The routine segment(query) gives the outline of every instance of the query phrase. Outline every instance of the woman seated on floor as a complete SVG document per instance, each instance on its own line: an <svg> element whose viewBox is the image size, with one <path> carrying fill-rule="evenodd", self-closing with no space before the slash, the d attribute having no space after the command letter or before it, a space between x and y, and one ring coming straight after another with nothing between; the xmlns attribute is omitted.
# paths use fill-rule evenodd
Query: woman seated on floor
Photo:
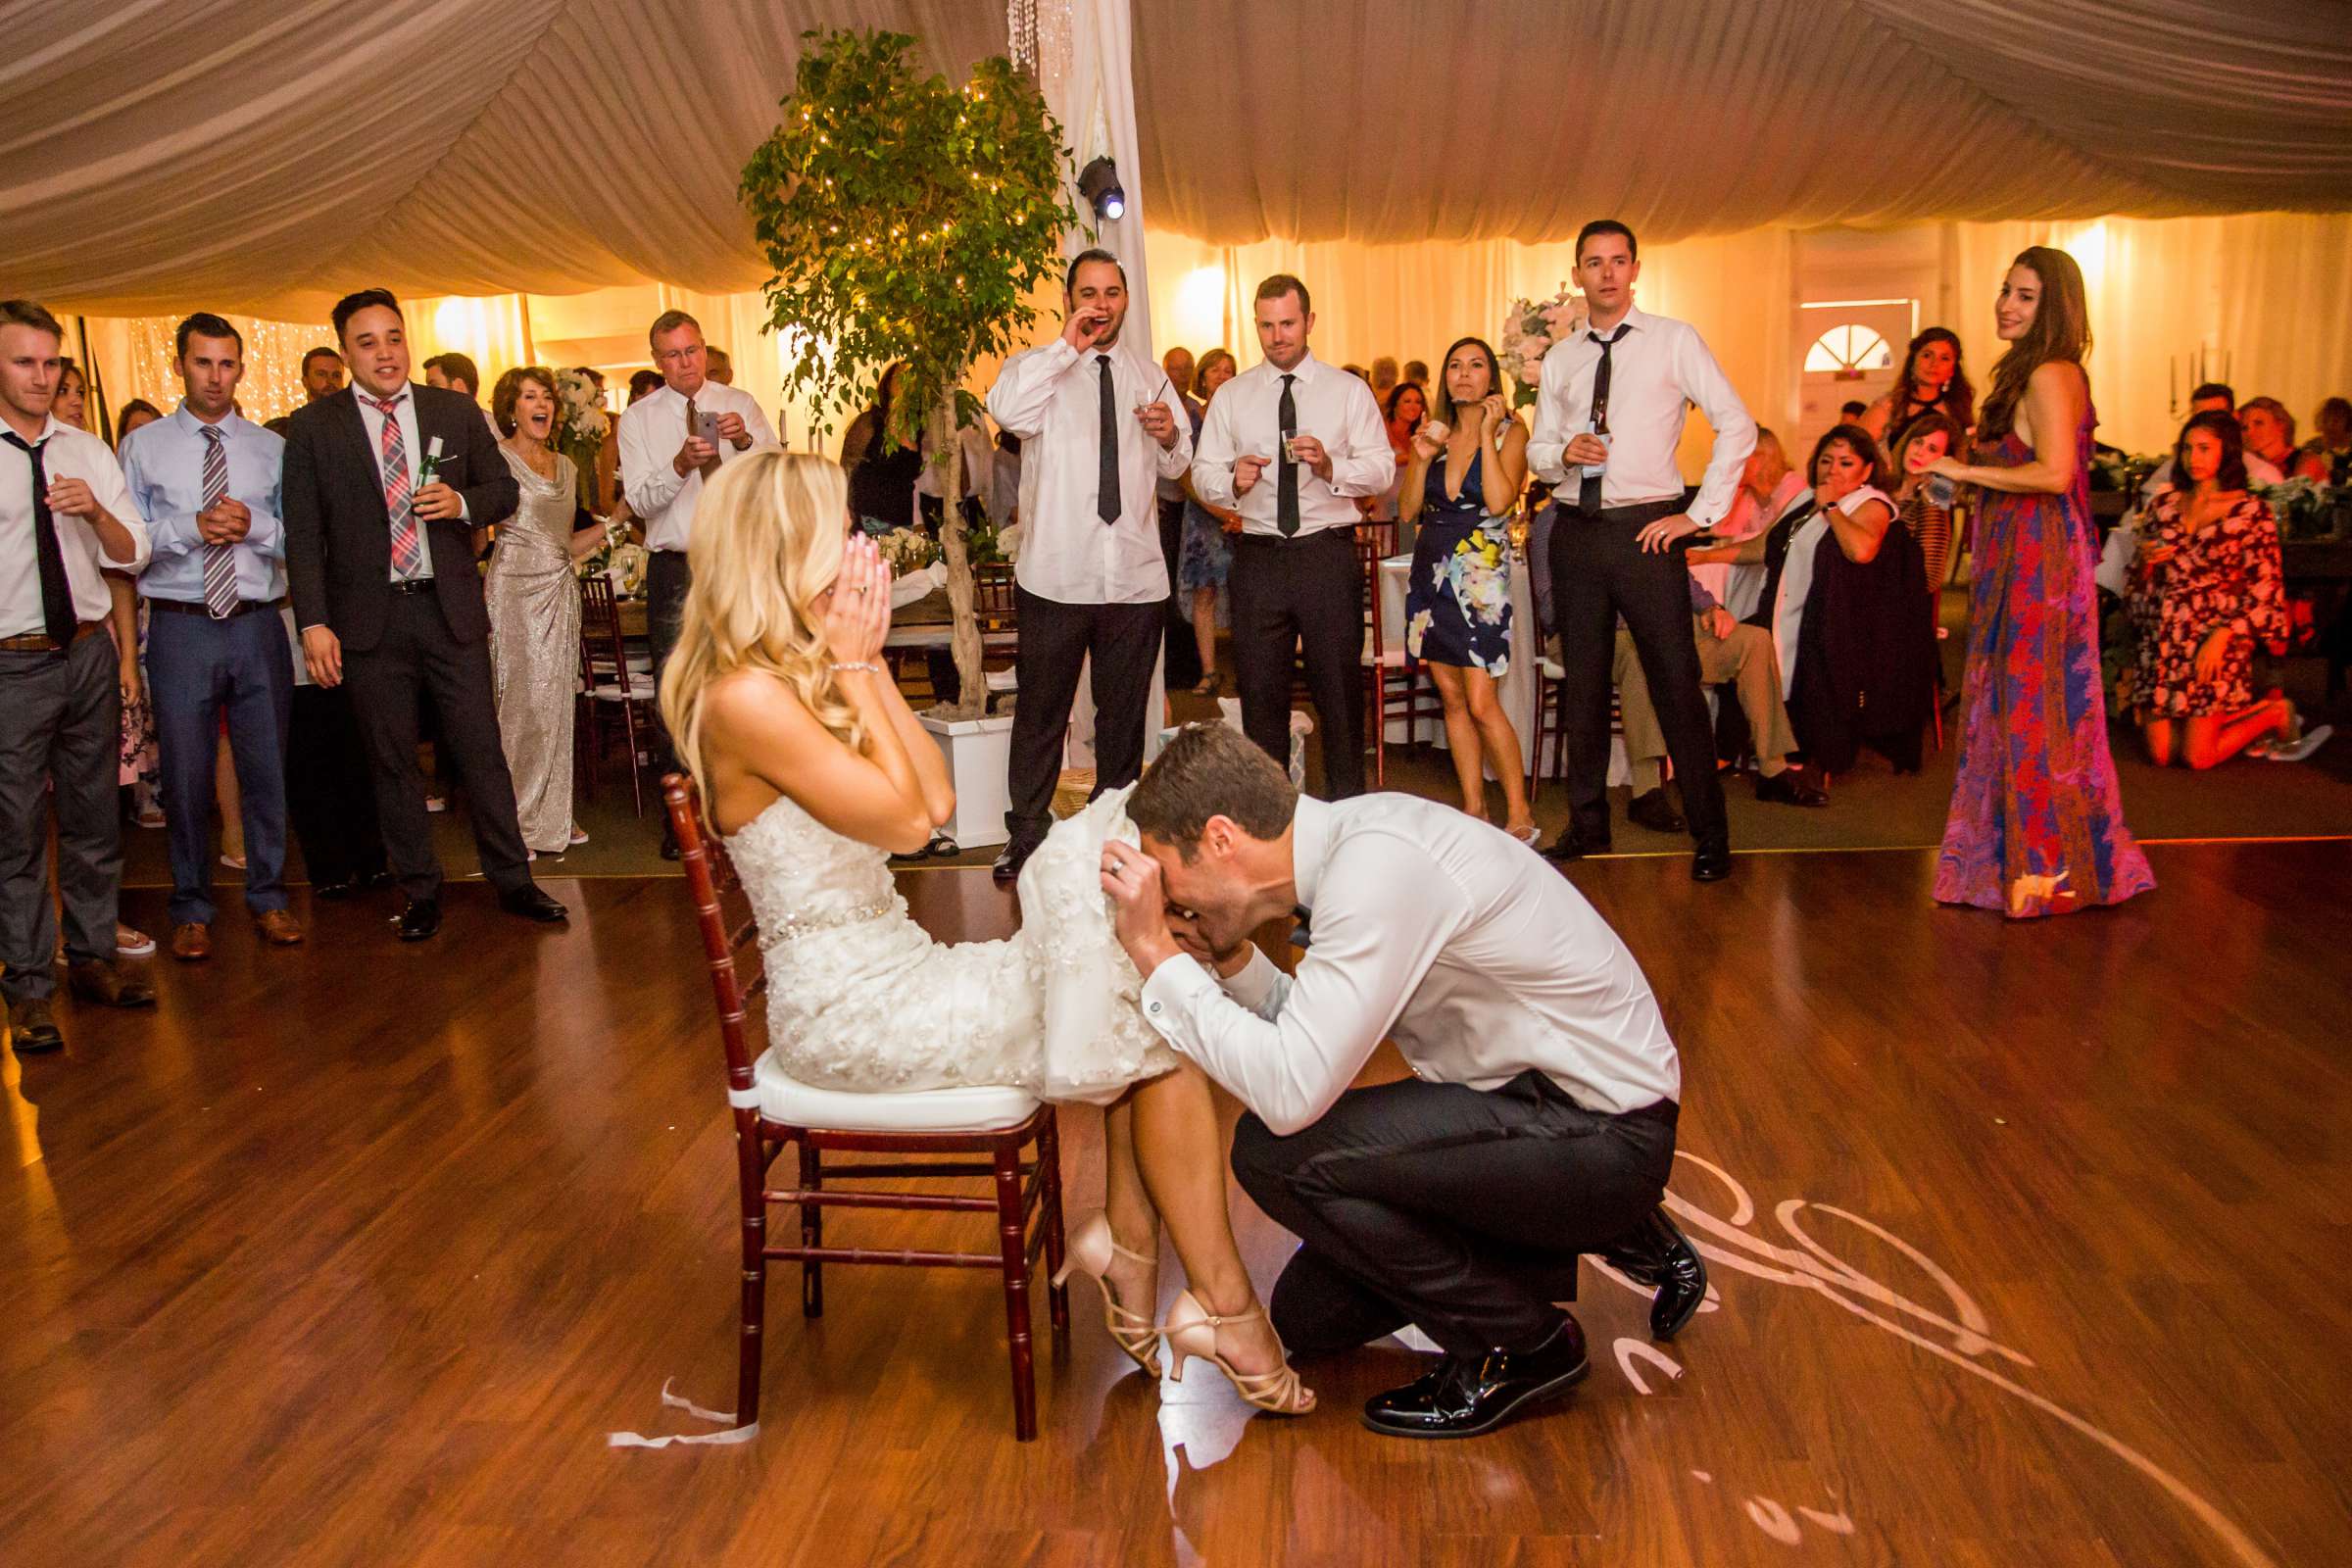
<svg viewBox="0 0 2352 1568"><path fill-rule="evenodd" d="M1936 656L1933 621L1924 612L1926 572L1921 547L1896 514L1886 462L1875 441L1857 425L1840 424L1820 439L1808 467L1817 506L1810 527L1817 528L1799 602L1798 556L1806 547L1802 530L1793 544L1780 589L1782 625L1776 628L1788 687L1788 709L1800 746L1814 764L1829 774L1850 771L1865 741L1904 773L1920 769L1923 732L1933 710Z"/></svg>
<svg viewBox="0 0 2352 1568"><path fill-rule="evenodd" d="M2160 766L2178 761L2197 769L2212 767L2257 742L2288 739L2293 723L2292 706L2281 695L2254 699L2251 657L2258 642L2283 654L2287 624L2278 529L2267 505L2249 492L2240 425L2227 411L2205 411L2187 420L2174 448L2175 483L2157 494L2133 565L2129 609L2137 641L2133 700L2150 759Z"/></svg>
<svg viewBox="0 0 2352 1568"><path fill-rule="evenodd" d="M1751 621L1774 632L1790 721L1805 759L1828 775L1850 770L1866 741L1903 771L1919 770L1923 732L1935 703L1936 654L1933 617L1924 610L1928 584L1921 548L1897 514L1885 457L1860 425L1840 423L1819 440L1807 468L1813 496L1790 509L1763 534L1690 551L1690 563L1764 566L1768 576Z"/></svg>

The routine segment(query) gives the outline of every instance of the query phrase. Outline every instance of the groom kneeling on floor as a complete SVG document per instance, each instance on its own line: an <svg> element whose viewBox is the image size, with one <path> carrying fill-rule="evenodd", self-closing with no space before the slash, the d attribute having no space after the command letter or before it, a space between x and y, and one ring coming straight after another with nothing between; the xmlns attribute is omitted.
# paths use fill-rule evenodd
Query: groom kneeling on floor
<svg viewBox="0 0 2352 1568"><path fill-rule="evenodd" d="M1232 1166L1250 1198L1302 1241L1272 1293L1273 1324L1293 1353L1343 1350L1416 1325L1445 1352L1428 1375L1367 1402L1365 1424L1388 1435L1452 1439L1490 1431L1522 1405L1566 1391L1588 1371L1583 1330L1554 1300L1574 1298L1578 1254L1591 1250L1656 1292L1651 1330L1670 1339L1705 1296L1704 1265L1659 1206L1672 1160L1680 1089L1679 1059L1647 983L1628 950L1572 885L1523 845L1486 822L1418 797L1382 793L1332 804L1298 795L1265 754L1230 727L1187 727L1147 771L1126 807L1143 846L1105 843L1102 875L1122 944L1142 973L1148 1021L1250 1108L1236 1129ZM1312 911L1314 940L1294 977L1280 974L1248 934L1302 906ZM1373 1088L1348 1088L1384 1038L1394 1039L1416 1077Z"/></svg>

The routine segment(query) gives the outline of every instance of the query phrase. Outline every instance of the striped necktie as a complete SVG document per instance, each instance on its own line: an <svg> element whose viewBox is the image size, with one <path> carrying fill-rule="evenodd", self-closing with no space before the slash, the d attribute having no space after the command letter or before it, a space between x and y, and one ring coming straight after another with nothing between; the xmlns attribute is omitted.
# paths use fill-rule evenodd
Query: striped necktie
<svg viewBox="0 0 2352 1568"><path fill-rule="evenodd" d="M239 603L233 545L206 544L203 563L203 600L213 619L225 619L234 613ZM227 496L228 472L223 434L217 426L206 425L202 432L206 445L202 467L201 512L209 512Z"/></svg>
<svg viewBox="0 0 2352 1568"><path fill-rule="evenodd" d="M391 529L390 543L391 561L396 575L405 579L414 574L421 564L421 546L412 509L412 483L405 448L405 440L397 413L400 399L367 400L384 416L379 447L385 503Z"/></svg>

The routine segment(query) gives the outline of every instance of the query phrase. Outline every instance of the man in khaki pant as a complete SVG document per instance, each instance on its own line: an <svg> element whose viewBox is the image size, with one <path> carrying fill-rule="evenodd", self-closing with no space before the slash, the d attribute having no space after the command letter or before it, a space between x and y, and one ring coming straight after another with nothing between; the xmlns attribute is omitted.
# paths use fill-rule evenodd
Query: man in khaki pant
<svg viewBox="0 0 2352 1568"><path fill-rule="evenodd" d="M1728 610L1709 601L1692 615L1703 685L1732 684L1749 725L1758 761L1757 801L1804 807L1827 806L1827 794L1811 785L1786 760L1796 744L1782 693L1782 680L1772 635L1761 627L1739 622ZM1658 832L1678 832L1684 825L1663 796L1660 761L1668 751L1631 636L1621 623L1616 633L1613 678L1619 692L1623 736L1635 792L1628 817ZM1694 584L1693 600L1706 597Z"/></svg>

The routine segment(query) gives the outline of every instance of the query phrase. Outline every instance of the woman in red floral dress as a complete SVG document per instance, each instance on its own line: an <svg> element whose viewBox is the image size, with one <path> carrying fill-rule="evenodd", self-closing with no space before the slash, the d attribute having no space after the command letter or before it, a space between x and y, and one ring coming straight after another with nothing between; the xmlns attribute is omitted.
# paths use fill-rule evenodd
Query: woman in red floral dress
<svg viewBox="0 0 2352 1568"><path fill-rule="evenodd" d="M1994 370L1971 464L1940 457L1927 470L1979 487L1960 766L1933 888L1936 901L1994 908L2020 919L2120 902L2155 886L2146 858L2125 825L2107 733L2093 579L2095 552L2087 502L2087 466L2095 416L2082 361L2090 339L2082 273L2065 251L2033 246L2012 263L1996 305L1996 331L2011 347Z"/></svg>
<svg viewBox="0 0 2352 1568"><path fill-rule="evenodd" d="M2138 647L2133 699L2150 757L2159 766L2178 761L2201 770L2227 760L2266 734L2284 738L2292 722L2291 707L2280 695L2257 701L2252 688L2252 653L2257 642L2282 653L2288 628L2278 529L2266 503L2248 492L2239 423L2226 412L2210 411L2191 417L2177 442L2173 471L2186 480L2159 493L2135 562L2131 608Z"/></svg>

